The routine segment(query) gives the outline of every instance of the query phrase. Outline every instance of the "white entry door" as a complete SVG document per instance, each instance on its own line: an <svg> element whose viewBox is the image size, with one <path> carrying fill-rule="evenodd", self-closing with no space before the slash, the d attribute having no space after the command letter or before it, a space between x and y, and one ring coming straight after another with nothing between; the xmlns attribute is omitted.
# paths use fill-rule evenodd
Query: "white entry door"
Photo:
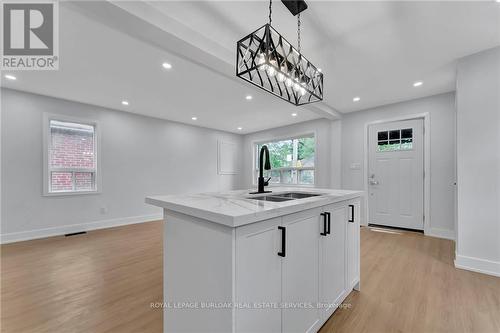
<svg viewBox="0 0 500 333"><path fill-rule="evenodd" d="M369 157L368 176L369 198L369 223L374 224L422 230L424 226L423 201L424 192L423 119L410 120L369 125Z"/></svg>

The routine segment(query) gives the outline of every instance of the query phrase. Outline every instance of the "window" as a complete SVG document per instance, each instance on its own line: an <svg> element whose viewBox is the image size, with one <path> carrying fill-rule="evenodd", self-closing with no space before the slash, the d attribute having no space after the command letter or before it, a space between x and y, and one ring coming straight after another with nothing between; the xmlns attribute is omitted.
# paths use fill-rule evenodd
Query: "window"
<svg viewBox="0 0 500 333"><path fill-rule="evenodd" d="M47 117L45 133L46 133L45 158L45 194L68 194L97 192L97 145L96 124L76 121L68 121L63 118L55 118Z"/></svg>
<svg viewBox="0 0 500 333"><path fill-rule="evenodd" d="M315 139L313 135L300 137L265 143L260 143L255 145L255 180L257 180L259 173L259 153L262 146L265 145L269 148L271 166L271 170L264 170L264 177L271 177L270 183L277 184L287 184L314 185L315 169Z"/></svg>
<svg viewBox="0 0 500 333"><path fill-rule="evenodd" d="M398 151L403 150L411 150L413 147L413 132L411 127L407 129L402 129L378 132L378 142L377 151L380 152Z"/></svg>

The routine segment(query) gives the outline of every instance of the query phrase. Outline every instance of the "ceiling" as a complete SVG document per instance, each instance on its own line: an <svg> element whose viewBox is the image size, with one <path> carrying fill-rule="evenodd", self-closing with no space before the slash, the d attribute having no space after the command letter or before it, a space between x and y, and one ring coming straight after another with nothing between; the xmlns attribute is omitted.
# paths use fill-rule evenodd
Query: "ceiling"
<svg viewBox="0 0 500 333"><path fill-rule="evenodd" d="M93 2L60 2L60 71L16 72L17 81L1 80L3 86L206 127L239 133L247 133L323 117L334 119L344 113L455 90L455 66L457 59L500 44L500 4L493 1L483 2L340 2L308 1L309 9L302 14L302 51L325 75L325 102L298 108L258 89L235 77L234 73L235 45L237 40L267 22L268 2L264 1L163 1ZM296 21L279 1L273 1L273 26L293 44L296 40ZM166 70L160 65L166 61L172 64L172 69ZM425 83L419 87L412 86L418 79ZM352 100L356 95L362 99L356 103ZM130 101L128 106L121 105L122 100ZM245 95L252 95L254 99L247 101Z"/></svg>

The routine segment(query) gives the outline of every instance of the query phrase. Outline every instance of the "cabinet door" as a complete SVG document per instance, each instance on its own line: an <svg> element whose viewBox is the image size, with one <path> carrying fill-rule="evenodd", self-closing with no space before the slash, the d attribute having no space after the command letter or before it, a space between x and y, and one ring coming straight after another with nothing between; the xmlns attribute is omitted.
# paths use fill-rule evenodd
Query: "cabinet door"
<svg viewBox="0 0 500 333"><path fill-rule="evenodd" d="M325 212L330 214L329 233L325 236L321 236L320 246L320 282L321 288L320 290L322 310L322 318L325 320L333 314L346 292L346 234L347 208L345 204L340 204L336 205L330 205L322 208Z"/></svg>
<svg viewBox="0 0 500 333"><path fill-rule="evenodd" d="M281 247L281 231L277 229L281 222L281 217L266 221L247 225L236 229L236 271L235 275L236 293L236 303L245 305L245 307L236 309L236 332L281 332L281 310L277 307L268 306L260 308L255 307L261 304L274 304L279 305L281 301L281 257L277 255Z"/></svg>
<svg viewBox="0 0 500 333"><path fill-rule="evenodd" d="M349 291L353 288L359 290L360 270L360 214L361 212L360 201L351 201L348 205L347 240L348 244L347 248L348 252L347 259L347 278Z"/></svg>
<svg viewBox="0 0 500 333"><path fill-rule="evenodd" d="M286 229L286 242L285 255L282 259L283 309L282 332L316 332L320 326L320 315L317 305L319 298L319 242L320 232L319 228L320 212L319 208L284 216L282 224Z"/></svg>

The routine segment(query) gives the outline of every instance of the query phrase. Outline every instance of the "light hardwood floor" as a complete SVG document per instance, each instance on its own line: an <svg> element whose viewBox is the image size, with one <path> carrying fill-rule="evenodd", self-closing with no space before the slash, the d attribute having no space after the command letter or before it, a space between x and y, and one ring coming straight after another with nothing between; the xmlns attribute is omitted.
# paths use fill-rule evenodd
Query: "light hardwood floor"
<svg viewBox="0 0 500 333"><path fill-rule="evenodd" d="M91 232L70 238L56 237L1 246L1 332L86 332L162 332L162 310L150 308L150 303L162 301L162 222L147 223ZM320 332L500 332L500 278L454 269L453 264L454 242L407 232L385 233L361 228L361 292L354 292L344 301L347 307L337 310Z"/></svg>

